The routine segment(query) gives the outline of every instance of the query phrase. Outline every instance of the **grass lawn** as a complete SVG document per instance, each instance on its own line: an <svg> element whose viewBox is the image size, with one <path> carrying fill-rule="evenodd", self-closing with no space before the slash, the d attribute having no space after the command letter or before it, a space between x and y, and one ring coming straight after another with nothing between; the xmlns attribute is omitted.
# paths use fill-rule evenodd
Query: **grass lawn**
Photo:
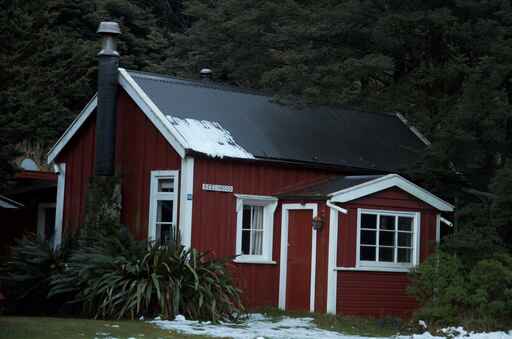
<svg viewBox="0 0 512 339"><path fill-rule="evenodd" d="M192 339L207 338L200 336L189 336L170 332L159 329L148 323L141 321L106 321L82 319L78 319L35 317L18 317L0 316L0 339L94 339L92 338L105 339L109 338L126 339L130 338L139 339L165 339L169 338L182 339Z"/></svg>

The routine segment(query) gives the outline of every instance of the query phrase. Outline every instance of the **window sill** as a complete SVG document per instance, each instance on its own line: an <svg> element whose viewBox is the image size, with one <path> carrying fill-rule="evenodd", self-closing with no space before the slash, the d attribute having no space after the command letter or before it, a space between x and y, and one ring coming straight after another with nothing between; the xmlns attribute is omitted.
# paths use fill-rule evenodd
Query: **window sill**
<svg viewBox="0 0 512 339"><path fill-rule="evenodd" d="M251 258L237 258L233 260L234 263L245 264L276 264L276 262L271 260Z"/></svg>
<svg viewBox="0 0 512 339"><path fill-rule="evenodd" d="M411 272L409 271L413 268L397 267L336 267L335 270L338 271L353 271L374 272L389 272L406 273Z"/></svg>

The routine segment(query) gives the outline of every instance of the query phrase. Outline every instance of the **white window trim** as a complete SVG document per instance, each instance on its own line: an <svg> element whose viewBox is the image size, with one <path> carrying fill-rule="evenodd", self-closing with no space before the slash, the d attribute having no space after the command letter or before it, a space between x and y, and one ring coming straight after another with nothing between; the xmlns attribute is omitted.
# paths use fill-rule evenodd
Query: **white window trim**
<svg viewBox="0 0 512 339"><path fill-rule="evenodd" d="M235 194L236 200L237 225L236 232L236 244L235 255L238 255L233 261L237 263L264 264L275 264L276 262L272 260L273 236L273 232L274 216L278 201L276 197L267 196L240 194ZM262 255L242 255L242 237L243 215L243 207L245 204L255 206L263 206L263 244Z"/></svg>
<svg viewBox="0 0 512 339"><path fill-rule="evenodd" d="M160 170L156 171L151 171L150 180L150 195L148 231L148 241L156 241L157 203L158 200L173 200L173 218L172 222L175 228L177 225L177 216L179 195L178 194L179 170ZM167 192L158 192L158 178L174 177L174 192L171 193Z"/></svg>
<svg viewBox="0 0 512 339"><path fill-rule="evenodd" d="M407 271L419 264L420 254L420 234L421 216L420 212L413 212L386 210L364 209L359 208L357 211L357 233L356 256L356 270L375 271L383 271L396 272ZM407 216L413 218L413 237L412 241L413 247L412 252L412 260L411 264L389 263L382 262L364 261L360 260L360 247L361 219L361 215L363 213L391 215L396 216ZM339 270L347 270L347 268L340 267Z"/></svg>
<svg viewBox="0 0 512 339"><path fill-rule="evenodd" d="M44 235L45 237L44 231L45 231L44 227L45 225L44 224L46 219L45 210L48 208L55 208L56 210L56 203L39 203L38 205L37 222L37 233L38 237L42 240L45 240ZM56 234L57 232L56 221L54 227L55 229L54 238L52 246L53 247L56 241ZM56 220L56 215L55 217L55 222Z"/></svg>

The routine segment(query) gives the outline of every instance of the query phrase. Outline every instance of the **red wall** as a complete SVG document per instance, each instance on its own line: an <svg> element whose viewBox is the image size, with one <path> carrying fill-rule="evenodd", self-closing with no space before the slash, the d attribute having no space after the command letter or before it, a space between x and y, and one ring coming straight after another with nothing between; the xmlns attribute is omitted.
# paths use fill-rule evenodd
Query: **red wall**
<svg viewBox="0 0 512 339"><path fill-rule="evenodd" d="M148 221L149 199L150 171L163 169L174 170L181 168L181 160L179 156L171 147L154 126L128 95L120 88L118 98L116 140L116 170L122 178L122 196L123 206L121 218L123 223L129 226L134 235L140 239L146 238ZM72 139L59 156L57 162L66 162L66 185L64 209L64 232L75 231L84 220L85 197L89 181L94 169L95 147L95 112Z"/></svg>
<svg viewBox="0 0 512 339"><path fill-rule="evenodd" d="M414 299L406 294L406 289L408 278L406 273L394 272L368 272L340 271L338 275L337 300L337 313L352 315L372 315L376 316L389 315L405 316L413 311L417 306ZM339 215L338 266L345 267L355 267L356 263L357 228L357 209L362 208L421 212L420 247L420 260L422 261L432 252L435 241L436 215L435 209L398 188L392 188L351 202L343 205L348 211L347 215Z"/></svg>
<svg viewBox="0 0 512 339"><path fill-rule="evenodd" d="M63 235L76 231L82 222L84 217L85 197L89 181L94 169L95 147L95 126L96 118L94 113L86 121L70 141L59 155L55 162L61 163L62 162L66 163L65 193L63 220Z"/></svg>
<svg viewBox="0 0 512 339"><path fill-rule="evenodd" d="M181 158L168 143L152 123L125 92L121 91L119 97L117 110L116 159L117 170L122 178L122 197L123 201L122 222L128 226L138 240L147 238L150 188L150 174L152 170L181 170Z"/></svg>
<svg viewBox="0 0 512 339"><path fill-rule="evenodd" d="M324 170L286 167L262 162L258 164L247 162L196 158L194 172L193 212L192 223L192 246L200 250L210 250L215 256L226 257L235 255L236 235L236 200L233 193L213 192L202 191L202 183L233 185L234 193L262 195L271 195L282 190L287 187L300 182L317 180L330 174ZM235 264L235 274L240 286L244 291L244 301L248 307L253 308L265 306L277 306L278 299L281 214L281 202L276 211L274 220L273 249L273 259L277 263L272 265L252 264Z"/></svg>

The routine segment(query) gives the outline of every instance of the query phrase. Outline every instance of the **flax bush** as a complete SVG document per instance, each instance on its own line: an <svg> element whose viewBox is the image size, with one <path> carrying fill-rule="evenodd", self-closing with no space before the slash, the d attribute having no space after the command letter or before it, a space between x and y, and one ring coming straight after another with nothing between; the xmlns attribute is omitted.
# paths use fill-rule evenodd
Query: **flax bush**
<svg viewBox="0 0 512 339"><path fill-rule="evenodd" d="M165 246L135 241L125 232L120 232L118 236L107 237L92 243L85 243L76 250L68 262L66 270L52 278L50 296L72 293L76 296L72 301L82 304L85 313L96 318L137 318L141 316L160 316L167 319L172 319L178 314L184 314L187 318L213 321L234 320L242 314L243 307L240 301L240 292L234 285L225 261L211 258L207 253L202 253L194 249L186 249L175 242Z"/></svg>
<svg viewBox="0 0 512 339"><path fill-rule="evenodd" d="M56 313L67 297L63 294L58 298L49 298L47 297L52 276L65 270L65 263L71 254L76 244L74 239L65 239L59 247L55 248L47 241L42 240L33 234L28 234L17 241L12 248L12 255L5 261L0 270L0 281L8 301L7 308L8 312L12 313L43 314Z"/></svg>

